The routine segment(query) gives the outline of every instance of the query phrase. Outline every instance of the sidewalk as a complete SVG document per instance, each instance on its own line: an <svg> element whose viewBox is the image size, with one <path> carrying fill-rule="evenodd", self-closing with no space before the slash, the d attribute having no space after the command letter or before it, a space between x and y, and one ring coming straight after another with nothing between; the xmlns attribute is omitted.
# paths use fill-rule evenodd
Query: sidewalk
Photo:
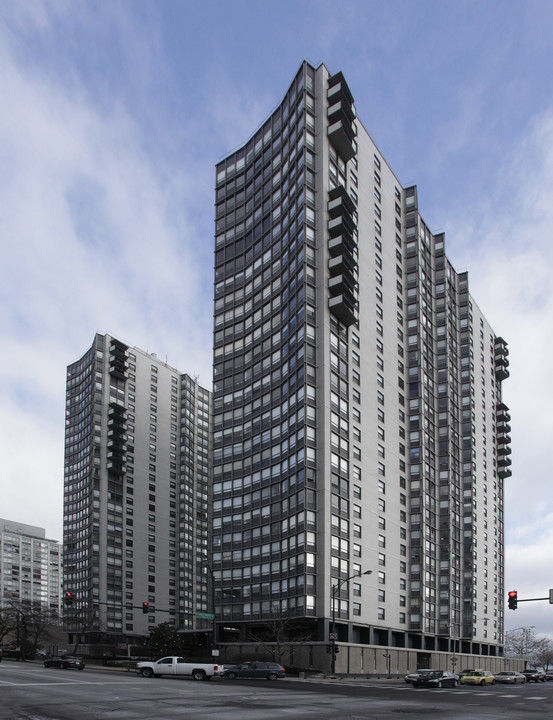
<svg viewBox="0 0 553 720"><path fill-rule="evenodd" d="M391 684L406 684L402 676L374 675L364 674L366 675L336 673L315 672L301 672L298 674L287 673L286 680L302 681L337 682L373 682ZM99 669L125 673L136 673L136 661L130 661L127 663L121 660L121 664L111 664L105 665L99 660L87 661L85 660L87 668ZM30 660L26 663L33 664L43 664L41 660Z"/></svg>
<svg viewBox="0 0 553 720"><path fill-rule="evenodd" d="M306 673L304 677L301 672L299 677L291 675L287 675L287 679L310 680L314 680L340 682L342 681L353 682L357 681L362 682L372 681L380 683L382 682L398 684L406 684L402 676L374 675L341 674L341 673L330 674L320 673Z"/></svg>

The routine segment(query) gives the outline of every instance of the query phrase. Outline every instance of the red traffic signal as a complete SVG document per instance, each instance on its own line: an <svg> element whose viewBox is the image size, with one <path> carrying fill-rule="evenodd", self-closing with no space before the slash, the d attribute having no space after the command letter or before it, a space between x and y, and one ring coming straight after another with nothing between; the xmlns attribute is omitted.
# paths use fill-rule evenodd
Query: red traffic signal
<svg viewBox="0 0 553 720"><path fill-rule="evenodd" d="M509 591L508 594L508 605L509 609L511 609L516 610L518 605L517 591Z"/></svg>
<svg viewBox="0 0 553 720"><path fill-rule="evenodd" d="M143 602L142 606L142 610L143 614L148 614L149 612L149 603L147 602Z"/></svg>
<svg viewBox="0 0 553 720"><path fill-rule="evenodd" d="M65 604L69 606L73 604L73 593L69 592L66 592L65 595Z"/></svg>

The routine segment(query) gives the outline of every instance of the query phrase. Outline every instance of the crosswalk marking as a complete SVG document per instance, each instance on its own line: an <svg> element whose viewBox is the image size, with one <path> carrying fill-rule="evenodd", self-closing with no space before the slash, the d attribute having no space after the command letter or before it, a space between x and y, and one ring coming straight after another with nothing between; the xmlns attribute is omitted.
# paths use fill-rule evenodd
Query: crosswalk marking
<svg viewBox="0 0 553 720"><path fill-rule="evenodd" d="M501 698L505 699L520 698L524 697L524 701L531 700L539 701L546 700L547 696L522 696L518 694L504 692L504 693L492 690L488 692L483 688L467 688L462 686L457 688L423 688L429 690L434 694L455 693L455 695L460 695L471 696L481 698L487 697L492 698ZM366 681L341 680L339 684L342 685L381 689L393 689L400 692L413 692L414 690L409 683L404 686L377 683ZM307 683L333 684L326 679L313 678L304 680Z"/></svg>

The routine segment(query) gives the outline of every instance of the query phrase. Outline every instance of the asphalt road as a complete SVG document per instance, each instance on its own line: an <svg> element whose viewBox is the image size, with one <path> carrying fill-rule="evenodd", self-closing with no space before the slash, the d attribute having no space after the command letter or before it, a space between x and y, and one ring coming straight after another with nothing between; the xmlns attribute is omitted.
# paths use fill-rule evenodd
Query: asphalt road
<svg viewBox="0 0 553 720"><path fill-rule="evenodd" d="M552 716L553 683L528 684L516 686L462 687L447 689L415 689L398 680L318 679L287 679L271 682L264 680L230 680L216 678L208 682L196 682L190 679L172 678L145 679L124 671L88 668L84 671L45 669L41 665L1 662L0 667L0 720L167 720L282 720L389 720L403 717L415 720L479 720L525 720Z"/></svg>

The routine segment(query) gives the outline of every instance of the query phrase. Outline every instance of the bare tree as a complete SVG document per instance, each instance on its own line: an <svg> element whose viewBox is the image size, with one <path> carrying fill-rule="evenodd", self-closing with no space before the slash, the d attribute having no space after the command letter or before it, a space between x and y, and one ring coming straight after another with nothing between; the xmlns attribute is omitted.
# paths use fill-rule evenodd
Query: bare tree
<svg viewBox="0 0 553 720"><path fill-rule="evenodd" d="M40 643L45 641L51 637L54 629L59 627L61 623L57 610L45 607L39 604L36 604L27 610L25 621L26 635L26 642L31 655L35 655Z"/></svg>
<svg viewBox="0 0 553 720"><path fill-rule="evenodd" d="M22 602L16 599L12 599L7 602L0 614L0 643L11 642L18 650L20 659L33 658L41 641L47 639L53 628L59 626L59 617L57 611L49 608L40 603Z"/></svg>
<svg viewBox="0 0 553 720"><path fill-rule="evenodd" d="M547 668L553 664L553 640L547 636L537 637L532 628L521 628L516 630L507 632L505 639L505 652L507 657L515 657L527 660L536 666Z"/></svg>
<svg viewBox="0 0 553 720"><path fill-rule="evenodd" d="M311 639L311 629L298 623L298 619L291 616L288 611L283 609L280 603L272 603L270 617L258 623L255 629L250 629L248 636L250 640L258 644L269 652L274 660L282 664L286 653L291 643L298 642L305 642Z"/></svg>
<svg viewBox="0 0 553 720"><path fill-rule="evenodd" d="M11 634L14 628L14 619L8 609L4 608L5 609L0 609L0 646L4 643L5 639Z"/></svg>
<svg viewBox="0 0 553 720"><path fill-rule="evenodd" d="M536 647L533 656L536 665L548 669L550 665L553 665L553 641L548 637L544 637L537 640Z"/></svg>
<svg viewBox="0 0 553 720"><path fill-rule="evenodd" d="M73 650L73 655L77 654L81 640L82 634L89 632L93 625L95 618L95 611L94 607L84 603L81 607L66 607L64 613L64 625L67 631L73 634L75 639Z"/></svg>
<svg viewBox="0 0 553 720"><path fill-rule="evenodd" d="M537 642L536 636L532 628L519 628L519 629L507 632L505 638L505 653L507 657L528 658L532 656L536 650Z"/></svg>

